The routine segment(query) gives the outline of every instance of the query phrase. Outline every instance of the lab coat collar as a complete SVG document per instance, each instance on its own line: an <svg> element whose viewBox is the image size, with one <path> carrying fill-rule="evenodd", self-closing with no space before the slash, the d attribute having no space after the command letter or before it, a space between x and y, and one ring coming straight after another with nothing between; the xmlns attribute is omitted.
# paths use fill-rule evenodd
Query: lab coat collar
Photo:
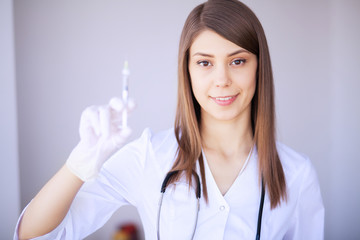
<svg viewBox="0 0 360 240"><path fill-rule="evenodd" d="M205 198L202 197L199 218L199 224L207 219L212 217L218 213L220 209L223 211L230 211L230 206L229 201L231 197L233 191L237 191L239 183L238 182L242 174L245 174L245 172L253 171L257 171L257 149L255 145L253 146L252 152L250 156L246 161L244 165L236 179L225 195L222 195L218 187L212 174L205 155L204 151L202 150L204 164L206 184L207 184L208 199L208 203L206 203ZM200 169L199 162L197 162L197 172L200 178ZM201 177L200 179L201 185L202 185ZM250 175L247 172L246 175Z"/></svg>

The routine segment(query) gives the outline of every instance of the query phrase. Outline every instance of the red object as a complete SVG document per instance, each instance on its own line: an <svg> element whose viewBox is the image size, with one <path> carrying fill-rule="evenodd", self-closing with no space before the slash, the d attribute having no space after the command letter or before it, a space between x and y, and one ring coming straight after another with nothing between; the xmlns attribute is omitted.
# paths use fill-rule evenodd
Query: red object
<svg viewBox="0 0 360 240"><path fill-rule="evenodd" d="M120 228L118 228L120 232L122 232L126 234L130 237L130 240L139 240L137 230L137 228L135 224L129 223L130 224L125 224L118 227Z"/></svg>

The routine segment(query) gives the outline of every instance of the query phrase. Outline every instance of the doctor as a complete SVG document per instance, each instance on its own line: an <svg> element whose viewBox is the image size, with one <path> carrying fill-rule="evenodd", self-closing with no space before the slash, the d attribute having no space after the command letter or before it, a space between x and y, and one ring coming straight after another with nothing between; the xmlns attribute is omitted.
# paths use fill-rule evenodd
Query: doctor
<svg viewBox="0 0 360 240"><path fill-rule="evenodd" d="M118 150L130 133L130 129L119 129L123 109L121 99L112 99L108 105L100 107L90 107L83 112L80 124L80 142L71 153L66 163L32 200L19 218L14 239L82 239L102 226L119 207L128 204L136 206L143 222L146 239L235 239L256 239L258 231L263 239L323 239L324 211L319 185L314 169L309 159L275 140L275 119L273 79L269 52L263 28L254 13L242 3L235 0L211 0L196 7L187 18L180 39L178 70L178 102L174 129L154 134L147 128L140 138ZM164 191L161 205L159 205L160 189L164 183ZM165 184L165 176L170 172L174 173ZM260 199L264 191L263 208ZM197 201L197 190L201 196Z"/></svg>

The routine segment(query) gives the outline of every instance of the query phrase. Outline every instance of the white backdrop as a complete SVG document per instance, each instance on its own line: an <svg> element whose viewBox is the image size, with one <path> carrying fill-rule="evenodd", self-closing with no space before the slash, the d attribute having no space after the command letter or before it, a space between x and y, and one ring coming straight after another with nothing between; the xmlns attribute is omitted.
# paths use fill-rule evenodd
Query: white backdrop
<svg viewBox="0 0 360 240"><path fill-rule="evenodd" d="M127 0L68 0L62 1L14 0L16 68L16 82L18 109L19 153L21 202L22 209L65 161L69 153L78 140L77 130L80 113L86 106L105 103L113 96L121 94L121 71L124 60L128 58L131 72L130 94L136 101L138 106L128 122L135 131L131 139L137 138L145 127L150 127L155 131L172 127L176 107L177 48L181 29L187 15L201 1L179 0L172 1L160 0L153 1ZM326 239L354 239L360 235L360 209L357 205L360 201L359 182L355 177L359 165L357 156L360 145L357 137L360 132L359 88L360 38L360 2L353 0L312 1L246 0L247 4L254 10L263 24L269 42L275 76L278 129L279 139L296 150L310 156L317 170L322 189L326 212ZM140 222L133 208L126 208L116 213L107 225L87 239L108 239L117 224L130 216L135 221Z"/></svg>

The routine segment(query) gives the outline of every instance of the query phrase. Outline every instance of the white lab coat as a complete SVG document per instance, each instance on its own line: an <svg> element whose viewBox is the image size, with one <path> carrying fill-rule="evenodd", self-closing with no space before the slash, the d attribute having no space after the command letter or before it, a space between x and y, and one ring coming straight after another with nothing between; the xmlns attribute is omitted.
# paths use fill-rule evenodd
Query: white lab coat
<svg viewBox="0 0 360 240"><path fill-rule="evenodd" d="M154 135L147 128L140 138L124 147L105 163L98 178L85 183L75 198L68 214L59 226L50 233L35 239L82 239L102 226L119 207L128 204L134 205L137 209L143 223L146 239L156 239L157 216L161 185L166 174L172 166L177 147L173 129L167 130ZM281 143L277 143L277 148L285 174L288 194L288 200L275 209L271 210L268 195L265 195L261 233L261 239L300 239L313 240L323 239L324 221L324 209L317 177L310 160L306 157L295 152ZM261 190L259 182L256 148L239 175L227 193L223 196L218 188L205 159L206 180L209 200L207 204L203 197L200 202L200 212L194 239L201 240L212 240L255 239ZM175 187L169 187L166 191L162 207L160 221L160 233L161 239L170 240L178 240L190 239L196 216L196 204L194 191L188 187L184 180L180 180ZM17 239L16 230L14 239Z"/></svg>

